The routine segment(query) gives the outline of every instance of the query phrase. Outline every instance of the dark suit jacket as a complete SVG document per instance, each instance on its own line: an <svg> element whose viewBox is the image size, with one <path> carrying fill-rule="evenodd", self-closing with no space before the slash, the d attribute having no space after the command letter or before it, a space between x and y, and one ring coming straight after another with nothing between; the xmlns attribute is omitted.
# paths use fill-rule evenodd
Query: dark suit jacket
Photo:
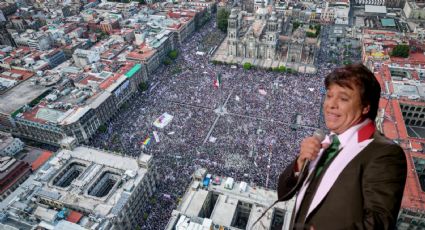
<svg viewBox="0 0 425 230"><path fill-rule="evenodd" d="M319 204L306 218L305 224L314 226L316 230L350 229L394 229L401 203L406 179L407 169L406 157L401 147L396 144L376 131L373 136L374 140L370 143L353 158L338 176L335 182L326 195ZM280 198L289 191L295 184L297 180L293 172L295 161L287 167L279 177L278 188L278 194Z"/></svg>

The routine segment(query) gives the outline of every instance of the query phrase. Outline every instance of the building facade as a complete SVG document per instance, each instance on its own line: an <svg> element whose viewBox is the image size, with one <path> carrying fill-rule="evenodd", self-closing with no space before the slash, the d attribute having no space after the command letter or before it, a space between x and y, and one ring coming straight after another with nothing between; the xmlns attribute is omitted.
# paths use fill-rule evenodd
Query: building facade
<svg viewBox="0 0 425 230"><path fill-rule="evenodd" d="M267 207L273 203L277 198L277 193L275 191L249 185L245 182L236 182L230 177L213 176L209 174L195 172L196 175L190 186L176 210L174 210L165 230L182 229L249 229L257 230L264 229L288 229L290 222L294 203L294 199L284 202L279 202L272 208L255 224L256 220L260 217ZM203 169L197 170L202 171Z"/></svg>
<svg viewBox="0 0 425 230"><path fill-rule="evenodd" d="M255 20L252 26L247 29L246 33L242 33L242 27L240 18L238 18L238 13L236 9L232 9L231 13L228 20L228 41L227 39L228 46L227 55L232 56L259 59L278 59L278 43L279 35L282 31L282 19L278 20L277 17L276 12L272 12L270 16L266 8L262 7L257 10L255 16Z"/></svg>
<svg viewBox="0 0 425 230"><path fill-rule="evenodd" d="M0 160L0 202L4 199L12 192L28 177L31 172L31 168L29 164L23 161L14 158L8 157L1 157Z"/></svg>
<svg viewBox="0 0 425 230"><path fill-rule="evenodd" d="M0 156L13 156L22 150L24 150L23 149L25 145L20 139L12 137L12 135L8 133L0 132Z"/></svg>
<svg viewBox="0 0 425 230"><path fill-rule="evenodd" d="M22 192L19 198L12 201L14 208L8 208L1 213L6 216L12 216L16 220L14 224L27 225L37 228L58 229L91 229L95 230L106 229L123 230L134 229L142 223L144 209L144 205L156 190L156 185L158 177L155 166L152 160L152 156L142 154L137 158L126 157L118 153L108 152L93 148L69 146L69 149L62 149L30 178L32 186L26 187L26 192Z"/></svg>

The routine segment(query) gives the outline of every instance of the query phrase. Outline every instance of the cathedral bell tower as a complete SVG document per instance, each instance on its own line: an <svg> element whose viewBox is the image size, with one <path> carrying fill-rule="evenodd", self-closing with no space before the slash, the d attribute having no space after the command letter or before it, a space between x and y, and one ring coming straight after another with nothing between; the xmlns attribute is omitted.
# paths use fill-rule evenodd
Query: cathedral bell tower
<svg viewBox="0 0 425 230"><path fill-rule="evenodd" d="M239 30L237 10L232 8L231 13L228 19L227 37L228 41L228 55L237 56L237 44L239 39L238 36L238 32Z"/></svg>
<svg viewBox="0 0 425 230"><path fill-rule="evenodd" d="M277 46L278 44L279 28L277 16L275 11L274 10L271 14L271 15L267 21L266 32L266 42L267 46L265 58L269 58L271 59L275 58L276 54Z"/></svg>

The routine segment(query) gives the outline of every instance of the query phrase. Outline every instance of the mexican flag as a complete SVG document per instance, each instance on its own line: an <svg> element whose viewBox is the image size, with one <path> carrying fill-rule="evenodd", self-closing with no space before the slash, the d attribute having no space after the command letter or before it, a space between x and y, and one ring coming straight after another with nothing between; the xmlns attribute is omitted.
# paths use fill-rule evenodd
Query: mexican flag
<svg viewBox="0 0 425 230"><path fill-rule="evenodd" d="M214 81L214 87L219 88L221 84L221 74L217 74L217 77Z"/></svg>

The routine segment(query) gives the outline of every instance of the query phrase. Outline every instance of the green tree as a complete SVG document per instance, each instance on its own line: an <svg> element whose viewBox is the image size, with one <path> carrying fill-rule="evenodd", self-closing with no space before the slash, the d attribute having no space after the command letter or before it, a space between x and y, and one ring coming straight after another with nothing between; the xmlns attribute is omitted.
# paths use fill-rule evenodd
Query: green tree
<svg viewBox="0 0 425 230"><path fill-rule="evenodd" d="M147 90L149 86L150 85L146 82L141 82L138 86L140 91L143 92Z"/></svg>
<svg viewBox="0 0 425 230"><path fill-rule="evenodd" d="M293 24L292 32L296 30L298 27L302 26L302 23L298 22L299 21L295 21L291 24Z"/></svg>
<svg viewBox="0 0 425 230"><path fill-rule="evenodd" d="M221 31L226 32L227 32L228 23L228 19L230 14L230 12L224 8L221 8L217 13L217 26Z"/></svg>
<svg viewBox="0 0 425 230"><path fill-rule="evenodd" d="M175 60L176 59L178 55L178 51L177 50L173 50L168 53L168 57L173 60Z"/></svg>
<svg viewBox="0 0 425 230"><path fill-rule="evenodd" d="M98 127L98 131L102 133L104 133L108 130L107 129L106 125L101 125Z"/></svg>
<svg viewBox="0 0 425 230"><path fill-rule="evenodd" d="M316 38L320 33L321 29L321 25L319 24L318 24L314 26L316 30Z"/></svg>
<svg viewBox="0 0 425 230"><path fill-rule="evenodd" d="M278 69L279 72L285 72L286 71L286 67L284 66L279 66Z"/></svg>
<svg viewBox="0 0 425 230"><path fill-rule="evenodd" d="M167 58L162 62L166 65L170 65L171 64L171 60L168 58Z"/></svg>
<svg viewBox="0 0 425 230"><path fill-rule="evenodd" d="M306 32L306 36L312 38L318 37L317 36L315 32L314 32Z"/></svg>
<svg viewBox="0 0 425 230"><path fill-rule="evenodd" d="M147 212L144 212L143 215L143 220L146 221L148 219L149 215Z"/></svg>
<svg viewBox="0 0 425 230"><path fill-rule="evenodd" d="M243 64L243 69L248 70L252 68L252 64L248 62L247 62Z"/></svg>
<svg viewBox="0 0 425 230"><path fill-rule="evenodd" d="M144 0L131 0L137 2L140 4L146 4L146 1Z"/></svg>
<svg viewBox="0 0 425 230"><path fill-rule="evenodd" d="M409 56L409 46L406 44L402 44L395 46L391 53L391 56L397 57L401 57L406 58Z"/></svg>

